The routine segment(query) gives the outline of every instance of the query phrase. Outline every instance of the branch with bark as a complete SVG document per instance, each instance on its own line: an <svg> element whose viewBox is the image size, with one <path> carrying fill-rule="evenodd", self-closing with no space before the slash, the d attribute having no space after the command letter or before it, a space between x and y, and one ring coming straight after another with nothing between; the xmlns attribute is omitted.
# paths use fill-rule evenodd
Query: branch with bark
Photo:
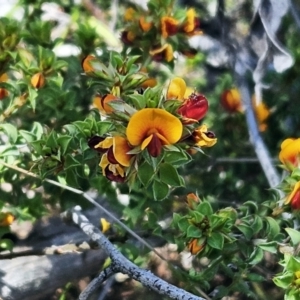
<svg viewBox="0 0 300 300"><path fill-rule="evenodd" d="M80 227L83 232L88 235L91 240L107 253L111 260L111 263L109 267L102 271L98 277L92 281L85 291L80 296L79 300L85 300L110 276L114 273L120 272L129 276L129 277L138 281L150 289L162 295L167 295L170 299L187 300L203 300L205 299L192 294L171 284L168 283L147 270L142 269L138 267L121 254L117 249L105 236L98 228L91 224L87 218L81 213L80 207L75 207L74 209L66 211L62 215L66 220L71 220Z"/></svg>

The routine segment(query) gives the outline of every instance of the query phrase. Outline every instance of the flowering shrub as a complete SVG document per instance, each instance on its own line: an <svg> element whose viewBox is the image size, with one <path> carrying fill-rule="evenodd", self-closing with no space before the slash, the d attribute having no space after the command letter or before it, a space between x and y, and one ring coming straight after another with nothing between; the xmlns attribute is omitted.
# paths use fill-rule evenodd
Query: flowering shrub
<svg viewBox="0 0 300 300"><path fill-rule="evenodd" d="M286 299L299 299L299 264L298 257L300 238L297 228L300 206L299 137L299 117L293 101L288 101L298 87L284 91L294 74L267 73L273 68L265 68L267 85L258 82L257 69L252 79L239 70L242 59L232 32L226 39L212 30L216 18L206 19L208 11L189 7L181 7L173 1L149 0L146 8L138 5L120 3L117 21L112 32L91 17L88 8L60 3L71 25L55 37L55 22L45 21L41 2L21 1L25 7L23 21L5 17L0 19L0 175L0 220L1 248L11 250L14 244L6 236L13 222L33 221L45 215L83 203L79 191L94 191L119 212L125 227L150 234L168 244L173 244L180 255L188 254L190 261L188 265L176 262L181 268L170 268L179 285L193 293L213 300L236 294L241 299L266 299L265 286L270 286ZM209 66L211 52L193 44L190 39L203 36L213 37L224 46L232 56L224 65L216 67L216 59ZM148 257L140 253L138 247L125 243L117 247L140 264L148 262ZM61 57L58 53L59 45L70 42L76 46L77 52ZM287 30L285 36L297 59L300 51L294 34ZM102 232L114 230L116 236L126 236L119 227L101 219ZM257 53L244 63L247 67L256 60L262 69ZM276 183L270 192L266 178L273 177ZM263 102L256 91L261 87L273 86L263 91ZM122 205L120 194L125 195L128 203ZM281 183L275 176L283 170ZM110 14L103 8L106 17ZM67 186L71 189L62 191Z"/></svg>

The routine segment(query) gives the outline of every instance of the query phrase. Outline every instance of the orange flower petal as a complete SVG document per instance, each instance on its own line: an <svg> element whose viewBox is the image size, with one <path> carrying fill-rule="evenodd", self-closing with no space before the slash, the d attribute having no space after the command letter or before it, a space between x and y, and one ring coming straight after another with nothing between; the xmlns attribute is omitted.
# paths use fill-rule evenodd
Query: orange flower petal
<svg viewBox="0 0 300 300"><path fill-rule="evenodd" d="M213 132L210 132L205 124L203 124L194 131L192 136L195 142L195 145L201 147L211 147L215 145L217 141L217 139Z"/></svg>
<svg viewBox="0 0 300 300"><path fill-rule="evenodd" d="M104 114L109 114L113 112L114 111L112 107L109 105L107 104L110 102L118 99L119 98L111 94L107 94L103 96L99 95L96 95L93 100L93 105L97 108L98 108L101 113Z"/></svg>
<svg viewBox="0 0 300 300"><path fill-rule="evenodd" d="M141 150L144 150L149 144L153 138L153 134L152 134L146 138L142 143L141 146Z"/></svg>
<svg viewBox="0 0 300 300"><path fill-rule="evenodd" d="M126 133L129 143L134 146L142 145L145 139L147 139L150 135L155 133L159 134L164 137L169 144L173 144L177 142L181 137L183 128L182 124L178 118L166 111L162 109L156 108L145 108L135 113L131 118L126 129Z"/></svg>
<svg viewBox="0 0 300 300"><path fill-rule="evenodd" d="M182 78L178 77L174 77L176 78L172 79L168 87L167 94L167 99L174 99L183 100L186 90L186 85L185 81Z"/></svg>
<svg viewBox="0 0 300 300"><path fill-rule="evenodd" d="M107 149L111 147L113 144L113 139L112 137L108 137L106 138L102 141L101 141L96 145L94 147L95 149L99 148L103 149Z"/></svg>
<svg viewBox="0 0 300 300"><path fill-rule="evenodd" d="M165 50L165 58L167 62L169 62L173 60L174 58L174 54L173 47L169 44L168 44Z"/></svg>
<svg viewBox="0 0 300 300"><path fill-rule="evenodd" d="M85 57L82 61L82 67L84 71L84 72L89 73L94 71L94 69L92 65L91 64L92 61L96 61L97 60L95 56L91 55L89 55Z"/></svg>
<svg viewBox="0 0 300 300"><path fill-rule="evenodd" d="M174 57L174 54L173 49L171 45L166 43L162 46L161 47L150 50L149 53L153 58L154 60L159 61L163 60L163 58L168 62L172 61Z"/></svg>
<svg viewBox="0 0 300 300"><path fill-rule="evenodd" d="M157 83L156 79L152 78L149 78L145 80L141 85L142 88L153 87L157 85Z"/></svg>
<svg viewBox="0 0 300 300"><path fill-rule="evenodd" d="M287 169L291 169L291 165L296 167L297 166L299 162L300 150L300 138L296 139L293 139L289 138L285 140L284 140L281 145L281 150L279 154L279 160L289 168Z"/></svg>
<svg viewBox="0 0 300 300"><path fill-rule="evenodd" d="M140 27L144 32L148 32L153 26L153 22L150 21L150 22L146 20L146 19L143 15L141 18L140 16L139 23Z"/></svg>
<svg viewBox="0 0 300 300"><path fill-rule="evenodd" d="M6 82L8 79L8 75L5 73L4 73L0 75L0 82Z"/></svg>
<svg viewBox="0 0 300 300"><path fill-rule="evenodd" d="M195 9L191 8L187 10L186 17L186 21L184 26L183 29L185 32L189 33L193 31L194 31L195 27L195 20L196 14Z"/></svg>
<svg viewBox="0 0 300 300"><path fill-rule="evenodd" d="M295 185L292 191L288 196L285 201L285 204L288 204L292 202L298 202L300 201L295 201L294 197L297 196L298 196L298 197L296 197L297 199L296 200L299 200L299 193L300 189L300 181L298 181Z"/></svg>
<svg viewBox="0 0 300 300"><path fill-rule="evenodd" d="M132 156L132 155L127 154L131 149L126 138L120 136L116 136L114 137L113 138L113 151L115 158L119 163L120 164L125 167L130 166L130 160Z"/></svg>

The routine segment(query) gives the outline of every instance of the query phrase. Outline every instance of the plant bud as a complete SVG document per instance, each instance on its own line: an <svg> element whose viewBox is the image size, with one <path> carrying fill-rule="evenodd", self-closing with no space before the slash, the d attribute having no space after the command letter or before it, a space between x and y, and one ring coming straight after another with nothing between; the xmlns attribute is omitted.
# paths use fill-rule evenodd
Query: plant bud
<svg viewBox="0 0 300 300"><path fill-rule="evenodd" d="M44 75L40 72L35 74L31 77L31 83L34 88L38 89L42 88L45 84L45 79Z"/></svg>

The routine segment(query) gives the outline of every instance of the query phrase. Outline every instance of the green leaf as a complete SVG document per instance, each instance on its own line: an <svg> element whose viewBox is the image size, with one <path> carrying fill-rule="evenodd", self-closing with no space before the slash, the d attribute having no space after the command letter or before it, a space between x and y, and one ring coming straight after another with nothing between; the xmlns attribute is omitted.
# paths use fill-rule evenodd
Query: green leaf
<svg viewBox="0 0 300 300"><path fill-rule="evenodd" d="M28 89L29 93L28 98L31 106L34 111L36 107L36 99L38 96L38 92L33 88L29 87Z"/></svg>
<svg viewBox="0 0 300 300"><path fill-rule="evenodd" d="M271 217L266 217L265 220L267 221L268 227L267 229L268 233L268 239L271 240L275 238L275 236L279 234L280 232L280 227L276 220Z"/></svg>
<svg viewBox="0 0 300 300"><path fill-rule="evenodd" d="M208 237L207 242L209 246L215 249L217 249L222 250L224 246L224 238L222 234L218 232L212 232L210 237Z"/></svg>
<svg viewBox="0 0 300 300"><path fill-rule="evenodd" d="M240 224L235 226L243 233L246 238L247 239L251 239L251 238L253 235L253 231L251 227L245 224Z"/></svg>
<svg viewBox="0 0 300 300"><path fill-rule="evenodd" d="M168 195L169 193L169 189L168 185L162 182L155 180L153 184L153 188L154 198L156 200L161 200L165 199Z"/></svg>
<svg viewBox="0 0 300 300"><path fill-rule="evenodd" d="M61 60L57 60L57 61L53 63L52 68L52 69L57 70L61 69L68 66L68 63L65 61Z"/></svg>
<svg viewBox="0 0 300 300"><path fill-rule="evenodd" d="M105 134L111 130L113 126L111 122L105 121L99 121L101 122L97 122L97 130L96 135L97 133L100 137L101 136Z"/></svg>
<svg viewBox="0 0 300 300"><path fill-rule="evenodd" d="M57 142L60 147L61 151L61 155L64 155L66 152L68 148L70 142L73 138L69 136L61 136L57 138Z"/></svg>
<svg viewBox="0 0 300 300"><path fill-rule="evenodd" d="M0 157L11 156L19 156L20 154L18 150L15 146L0 146Z"/></svg>
<svg viewBox="0 0 300 300"><path fill-rule="evenodd" d="M76 174L74 169L68 169L66 172L66 180L67 184L73 187L78 187L79 185L77 179L78 181L78 176Z"/></svg>
<svg viewBox="0 0 300 300"><path fill-rule="evenodd" d="M38 155L43 155L43 149L44 141L42 140L38 140L30 142L30 145L33 149Z"/></svg>
<svg viewBox="0 0 300 300"><path fill-rule="evenodd" d="M263 227L263 222L261 217L256 215L254 215L254 219L252 223L252 229L254 234L259 233L260 231Z"/></svg>
<svg viewBox="0 0 300 300"><path fill-rule="evenodd" d="M19 131L19 132L21 136L25 139L27 143L30 143L34 141L35 139L36 141L36 135L28 131L22 130Z"/></svg>
<svg viewBox="0 0 300 300"><path fill-rule="evenodd" d="M295 246L299 244L300 242L300 232L292 228L285 228L286 231L290 237L292 241L293 246Z"/></svg>
<svg viewBox="0 0 300 300"><path fill-rule="evenodd" d="M273 282L278 286L284 289L287 289L291 284L293 280L294 276L293 272L288 272L284 274L283 275L277 276L273 278Z"/></svg>
<svg viewBox="0 0 300 300"><path fill-rule="evenodd" d="M130 100L134 106L136 108L140 110L141 109L145 108L146 104L144 95L136 94L134 94L129 96Z"/></svg>
<svg viewBox="0 0 300 300"><path fill-rule="evenodd" d="M68 170L67 169L76 167L81 165L81 163L77 160L70 154L67 154L65 159L64 170Z"/></svg>
<svg viewBox="0 0 300 300"><path fill-rule="evenodd" d="M174 165L181 165L187 163L189 161L189 157L183 152L179 151L168 151L166 152L165 161L167 162Z"/></svg>
<svg viewBox="0 0 300 300"><path fill-rule="evenodd" d="M18 132L15 126L12 125L8 123L5 123L0 125L0 129L3 129L8 136L10 140L13 144L17 141L18 136Z"/></svg>
<svg viewBox="0 0 300 300"><path fill-rule="evenodd" d="M254 240L255 245L256 245L265 251L266 251L276 254L277 252L277 243L275 241L269 242L264 242L264 240Z"/></svg>
<svg viewBox="0 0 300 300"><path fill-rule="evenodd" d="M190 223L187 218L182 218L176 222L176 224L182 232L186 233L188 228L190 225Z"/></svg>
<svg viewBox="0 0 300 300"><path fill-rule="evenodd" d="M57 135L55 131L51 131L47 138L46 142L46 146L50 148L50 149L54 149L58 146L57 141Z"/></svg>
<svg viewBox="0 0 300 300"><path fill-rule="evenodd" d="M202 230L201 230L195 226L193 225L189 225L189 227L187 229L186 234L188 238L192 237L196 238L200 238L202 235Z"/></svg>
<svg viewBox="0 0 300 300"><path fill-rule="evenodd" d="M225 224L226 219L223 218L217 215L213 214L209 217L210 225L212 229L217 228Z"/></svg>
<svg viewBox="0 0 300 300"><path fill-rule="evenodd" d="M213 214L213 210L209 202L205 201L201 202L197 207L197 211L201 213L206 216L212 215Z"/></svg>
<svg viewBox="0 0 300 300"><path fill-rule="evenodd" d="M257 247L256 246L254 250L251 254L247 262L252 265L255 265L259 263L263 258L263 250L261 248Z"/></svg>
<svg viewBox="0 0 300 300"><path fill-rule="evenodd" d="M143 164L139 166L138 171L138 177L144 186L148 186L148 185L153 177L154 173L153 167L146 162L143 163Z"/></svg>
<svg viewBox="0 0 300 300"><path fill-rule="evenodd" d="M177 171L171 164L167 163L163 163L160 165L159 172L159 173L161 181L172 186L181 186L181 181L179 175Z"/></svg>

